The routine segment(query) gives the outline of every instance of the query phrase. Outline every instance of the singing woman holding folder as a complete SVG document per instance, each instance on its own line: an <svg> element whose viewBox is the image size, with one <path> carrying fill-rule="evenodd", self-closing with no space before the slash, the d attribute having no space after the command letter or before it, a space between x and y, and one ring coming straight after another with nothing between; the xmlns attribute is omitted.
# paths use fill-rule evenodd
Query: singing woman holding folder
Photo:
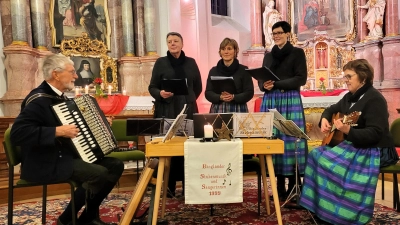
<svg viewBox="0 0 400 225"><path fill-rule="evenodd" d="M220 43L219 54L221 58L218 62L216 66L212 68L209 72L205 94L206 99L211 102L210 113L244 112L248 112L247 102L253 98L254 92L254 88L251 76L250 76L246 70L247 67L239 63L237 57L239 50L237 42L234 39L226 38ZM228 87L230 91L217 87L215 82L213 82L212 77L233 77L233 83L232 81L233 88Z"/></svg>
<svg viewBox="0 0 400 225"><path fill-rule="evenodd" d="M263 66L269 67L271 71L279 77L280 81L272 81L258 80L259 87L264 94L260 110L262 112L266 112L270 109L276 108L287 120L293 120L298 127L305 131L305 118L300 93L300 87L306 83L307 77L307 69L305 53L302 49L294 47L288 40L290 36L291 28L290 24L285 21L279 21L272 26L272 34L275 44L270 52L264 55ZM274 162L275 172L277 176L277 183L278 193L281 198L285 198L293 188L295 181L295 148L296 138L282 134L278 131L274 131L276 136L285 142L285 149L284 154L278 154L273 156ZM305 157L307 149L306 141L303 139L297 144L299 170L300 174L304 174L305 162ZM285 177L289 178L288 190L285 189Z"/></svg>
<svg viewBox="0 0 400 225"><path fill-rule="evenodd" d="M182 50L183 46L183 39L180 33L174 32L169 32L166 37L168 47L167 56L158 58L154 65L151 80L148 89L151 95L155 100L154 118L167 118L174 119L181 111L186 103L187 105L186 118L191 119L193 118L193 113L197 113L198 109L196 101L202 90L202 84L200 72L196 62L193 58L187 57ZM168 194L169 198L175 196L175 186L178 179L183 180L183 167L184 169L183 157L172 157L171 162L169 183L168 186L170 191ZM162 79L185 79L187 84L188 94L186 95L176 95L172 92L165 91L162 87Z"/></svg>

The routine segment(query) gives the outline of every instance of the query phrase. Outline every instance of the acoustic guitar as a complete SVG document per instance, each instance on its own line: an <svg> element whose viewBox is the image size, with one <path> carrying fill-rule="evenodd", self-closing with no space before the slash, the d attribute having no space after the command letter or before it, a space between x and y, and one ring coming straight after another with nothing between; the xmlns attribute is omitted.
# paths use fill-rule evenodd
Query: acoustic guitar
<svg viewBox="0 0 400 225"><path fill-rule="evenodd" d="M351 126L357 126L356 122L361 114L358 110L347 115L342 116L344 115L340 113L333 114L331 122L332 126L330 131L328 135L326 135L322 142L321 146L329 145L329 146L333 147L335 146L344 140L344 133L335 128L334 121L338 119L343 118L342 124L347 124Z"/></svg>

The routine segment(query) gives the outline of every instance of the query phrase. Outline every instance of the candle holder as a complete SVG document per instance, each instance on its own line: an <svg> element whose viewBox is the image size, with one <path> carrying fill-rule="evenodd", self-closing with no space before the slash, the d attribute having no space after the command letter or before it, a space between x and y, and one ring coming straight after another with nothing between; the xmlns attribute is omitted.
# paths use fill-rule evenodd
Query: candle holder
<svg viewBox="0 0 400 225"><path fill-rule="evenodd" d="M216 142L219 140L216 138L208 138L202 137L204 138L200 139L200 142Z"/></svg>

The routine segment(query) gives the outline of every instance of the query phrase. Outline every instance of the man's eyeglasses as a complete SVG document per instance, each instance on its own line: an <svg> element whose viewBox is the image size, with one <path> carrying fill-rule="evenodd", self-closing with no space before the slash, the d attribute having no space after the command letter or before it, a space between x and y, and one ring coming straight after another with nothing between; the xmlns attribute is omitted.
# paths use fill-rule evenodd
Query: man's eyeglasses
<svg viewBox="0 0 400 225"><path fill-rule="evenodd" d="M71 75L75 75L76 74L76 70L67 71L67 70L65 71L71 74Z"/></svg>
<svg viewBox="0 0 400 225"><path fill-rule="evenodd" d="M76 70L72 70L68 71L69 70L63 70L62 68L58 67L54 69L55 71L60 72L66 71L67 72L71 74L71 75L75 75L76 74Z"/></svg>
<svg viewBox="0 0 400 225"><path fill-rule="evenodd" d="M346 79L348 81L354 76L358 74L347 74L343 76L343 79Z"/></svg>
<svg viewBox="0 0 400 225"><path fill-rule="evenodd" d="M273 36L280 36L286 32L274 32L270 34Z"/></svg>

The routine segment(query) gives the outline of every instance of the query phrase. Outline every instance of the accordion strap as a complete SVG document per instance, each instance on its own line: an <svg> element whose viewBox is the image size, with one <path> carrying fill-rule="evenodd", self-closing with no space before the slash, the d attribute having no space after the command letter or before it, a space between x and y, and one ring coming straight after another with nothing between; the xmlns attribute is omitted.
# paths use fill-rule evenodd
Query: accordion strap
<svg viewBox="0 0 400 225"><path fill-rule="evenodd" d="M44 97L60 100L66 100L63 97L59 96L55 97L57 96L50 95L45 93L37 93L33 95L28 98L25 104L25 106L27 105L34 100L40 97Z"/></svg>

